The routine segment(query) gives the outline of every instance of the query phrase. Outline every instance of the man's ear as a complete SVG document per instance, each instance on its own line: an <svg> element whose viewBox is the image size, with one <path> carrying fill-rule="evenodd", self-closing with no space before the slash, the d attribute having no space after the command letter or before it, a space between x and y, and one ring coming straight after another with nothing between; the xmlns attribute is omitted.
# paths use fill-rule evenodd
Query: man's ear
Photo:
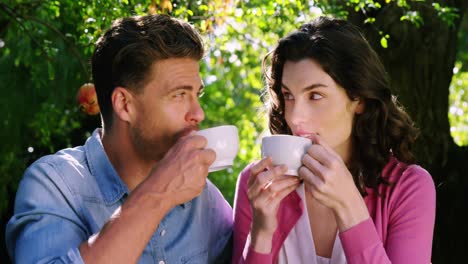
<svg viewBox="0 0 468 264"><path fill-rule="evenodd" d="M134 95L127 89L123 87L115 87L112 93L111 98L114 112L117 117L124 122L128 122L132 120L135 110L133 104L135 100Z"/></svg>
<svg viewBox="0 0 468 264"><path fill-rule="evenodd" d="M364 112L365 108L365 103L363 99L361 98L357 98L358 103L356 107L355 112L357 114L362 114Z"/></svg>

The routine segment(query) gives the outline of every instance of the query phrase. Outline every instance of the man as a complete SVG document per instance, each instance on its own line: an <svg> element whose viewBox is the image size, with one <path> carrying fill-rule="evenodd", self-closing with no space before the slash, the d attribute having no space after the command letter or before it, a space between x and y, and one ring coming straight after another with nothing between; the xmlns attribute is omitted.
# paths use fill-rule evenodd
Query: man
<svg viewBox="0 0 468 264"><path fill-rule="evenodd" d="M207 263L222 262L229 258L232 222L232 210L217 188L207 180L208 168L215 158L215 152L205 148L206 139L193 133L205 116L197 99L203 88L198 65L204 53L201 37L189 24L166 16L154 15L120 19L98 40L92 60L92 69L104 128L95 130L84 146L63 150L40 159L28 168L19 187L15 204L15 213L7 226L6 236L9 253L15 263Z"/></svg>

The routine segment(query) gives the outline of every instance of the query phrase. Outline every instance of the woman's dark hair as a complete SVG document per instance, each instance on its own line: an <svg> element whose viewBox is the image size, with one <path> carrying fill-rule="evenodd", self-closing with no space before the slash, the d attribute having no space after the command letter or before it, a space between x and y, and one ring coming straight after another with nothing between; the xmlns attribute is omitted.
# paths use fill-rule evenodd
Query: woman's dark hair
<svg viewBox="0 0 468 264"><path fill-rule="evenodd" d="M113 110L111 96L115 87L120 86L139 92L147 81L152 65L159 60L174 58L191 58L198 61L203 57L204 51L203 41L200 35L189 23L164 15L150 15L146 16L139 16L117 19L98 41L92 59L92 73L103 120L105 126L111 128Z"/></svg>
<svg viewBox="0 0 468 264"><path fill-rule="evenodd" d="M362 114L355 114L352 131L352 160L348 166L352 174L356 185L362 194L366 194L365 187L371 188L377 191L379 184L389 182L382 175L382 170L392 155L402 162L414 162L414 158L411 152L411 147L418 134L418 130L414 127L413 122L391 93L388 76L378 56L366 40L357 27L344 20L321 16L309 23L304 24L296 31L281 39L275 49L265 57L263 62L264 72L267 83L266 91L268 96L267 103L269 118L269 127L272 134L292 134L285 120L285 105L281 90L283 68L286 61L296 62L305 59L311 59L318 63L322 68L339 86L343 87L351 100L361 99L364 103L364 110ZM267 68L267 61L271 55L271 66Z"/></svg>

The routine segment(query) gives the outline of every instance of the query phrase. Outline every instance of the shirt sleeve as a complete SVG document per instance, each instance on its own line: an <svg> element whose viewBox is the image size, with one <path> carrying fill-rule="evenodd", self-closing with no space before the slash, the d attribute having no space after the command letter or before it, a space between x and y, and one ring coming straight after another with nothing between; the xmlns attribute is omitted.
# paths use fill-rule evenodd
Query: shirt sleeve
<svg viewBox="0 0 468 264"><path fill-rule="evenodd" d="M418 166L413 165L408 167L403 173L398 182L394 187L393 193L388 199L388 234L385 243L382 243L376 230L372 219L366 220L344 232L340 233L340 238L349 264L359 263L363 264L370 263L391 263L395 264L412 263L430 263L434 225L435 221L435 188L432 178L425 170Z"/></svg>
<svg viewBox="0 0 468 264"><path fill-rule="evenodd" d="M14 214L7 225L6 232L6 241L9 254L14 263L83 263L78 247L87 237L86 230L76 211L71 193L53 166L47 163L34 163L25 173L18 189L15 202Z"/></svg>
<svg viewBox="0 0 468 264"><path fill-rule="evenodd" d="M232 263L253 263L257 264L268 263L272 263L273 258L272 254L263 254L256 252L251 248L249 236L252 220L252 212L249 200L247 194L247 183L250 176L250 166L241 172L237 182L234 205L234 245Z"/></svg>

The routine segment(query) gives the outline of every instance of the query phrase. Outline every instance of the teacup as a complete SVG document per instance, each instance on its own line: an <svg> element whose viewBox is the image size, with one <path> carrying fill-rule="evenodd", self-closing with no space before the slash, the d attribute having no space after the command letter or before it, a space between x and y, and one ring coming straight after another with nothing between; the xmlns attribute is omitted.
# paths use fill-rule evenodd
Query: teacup
<svg viewBox="0 0 468 264"><path fill-rule="evenodd" d="M209 172L212 172L222 170L231 167L236 156L239 148L239 144L238 131L236 126L230 125L224 125L222 126L213 127L197 131L196 134L204 136L208 142L206 148L213 149L216 154L216 159L209 169Z"/></svg>
<svg viewBox="0 0 468 264"><path fill-rule="evenodd" d="M278 165L283 164L287 165L288 171L284 174L298 176L298 171L302 164L302 156L306 153L308 148L312 145L312 141L307 138L289 135L270 135L262 138L262 143L261 152L262 158L267 156L271 157L274 165Z"/></svg>

